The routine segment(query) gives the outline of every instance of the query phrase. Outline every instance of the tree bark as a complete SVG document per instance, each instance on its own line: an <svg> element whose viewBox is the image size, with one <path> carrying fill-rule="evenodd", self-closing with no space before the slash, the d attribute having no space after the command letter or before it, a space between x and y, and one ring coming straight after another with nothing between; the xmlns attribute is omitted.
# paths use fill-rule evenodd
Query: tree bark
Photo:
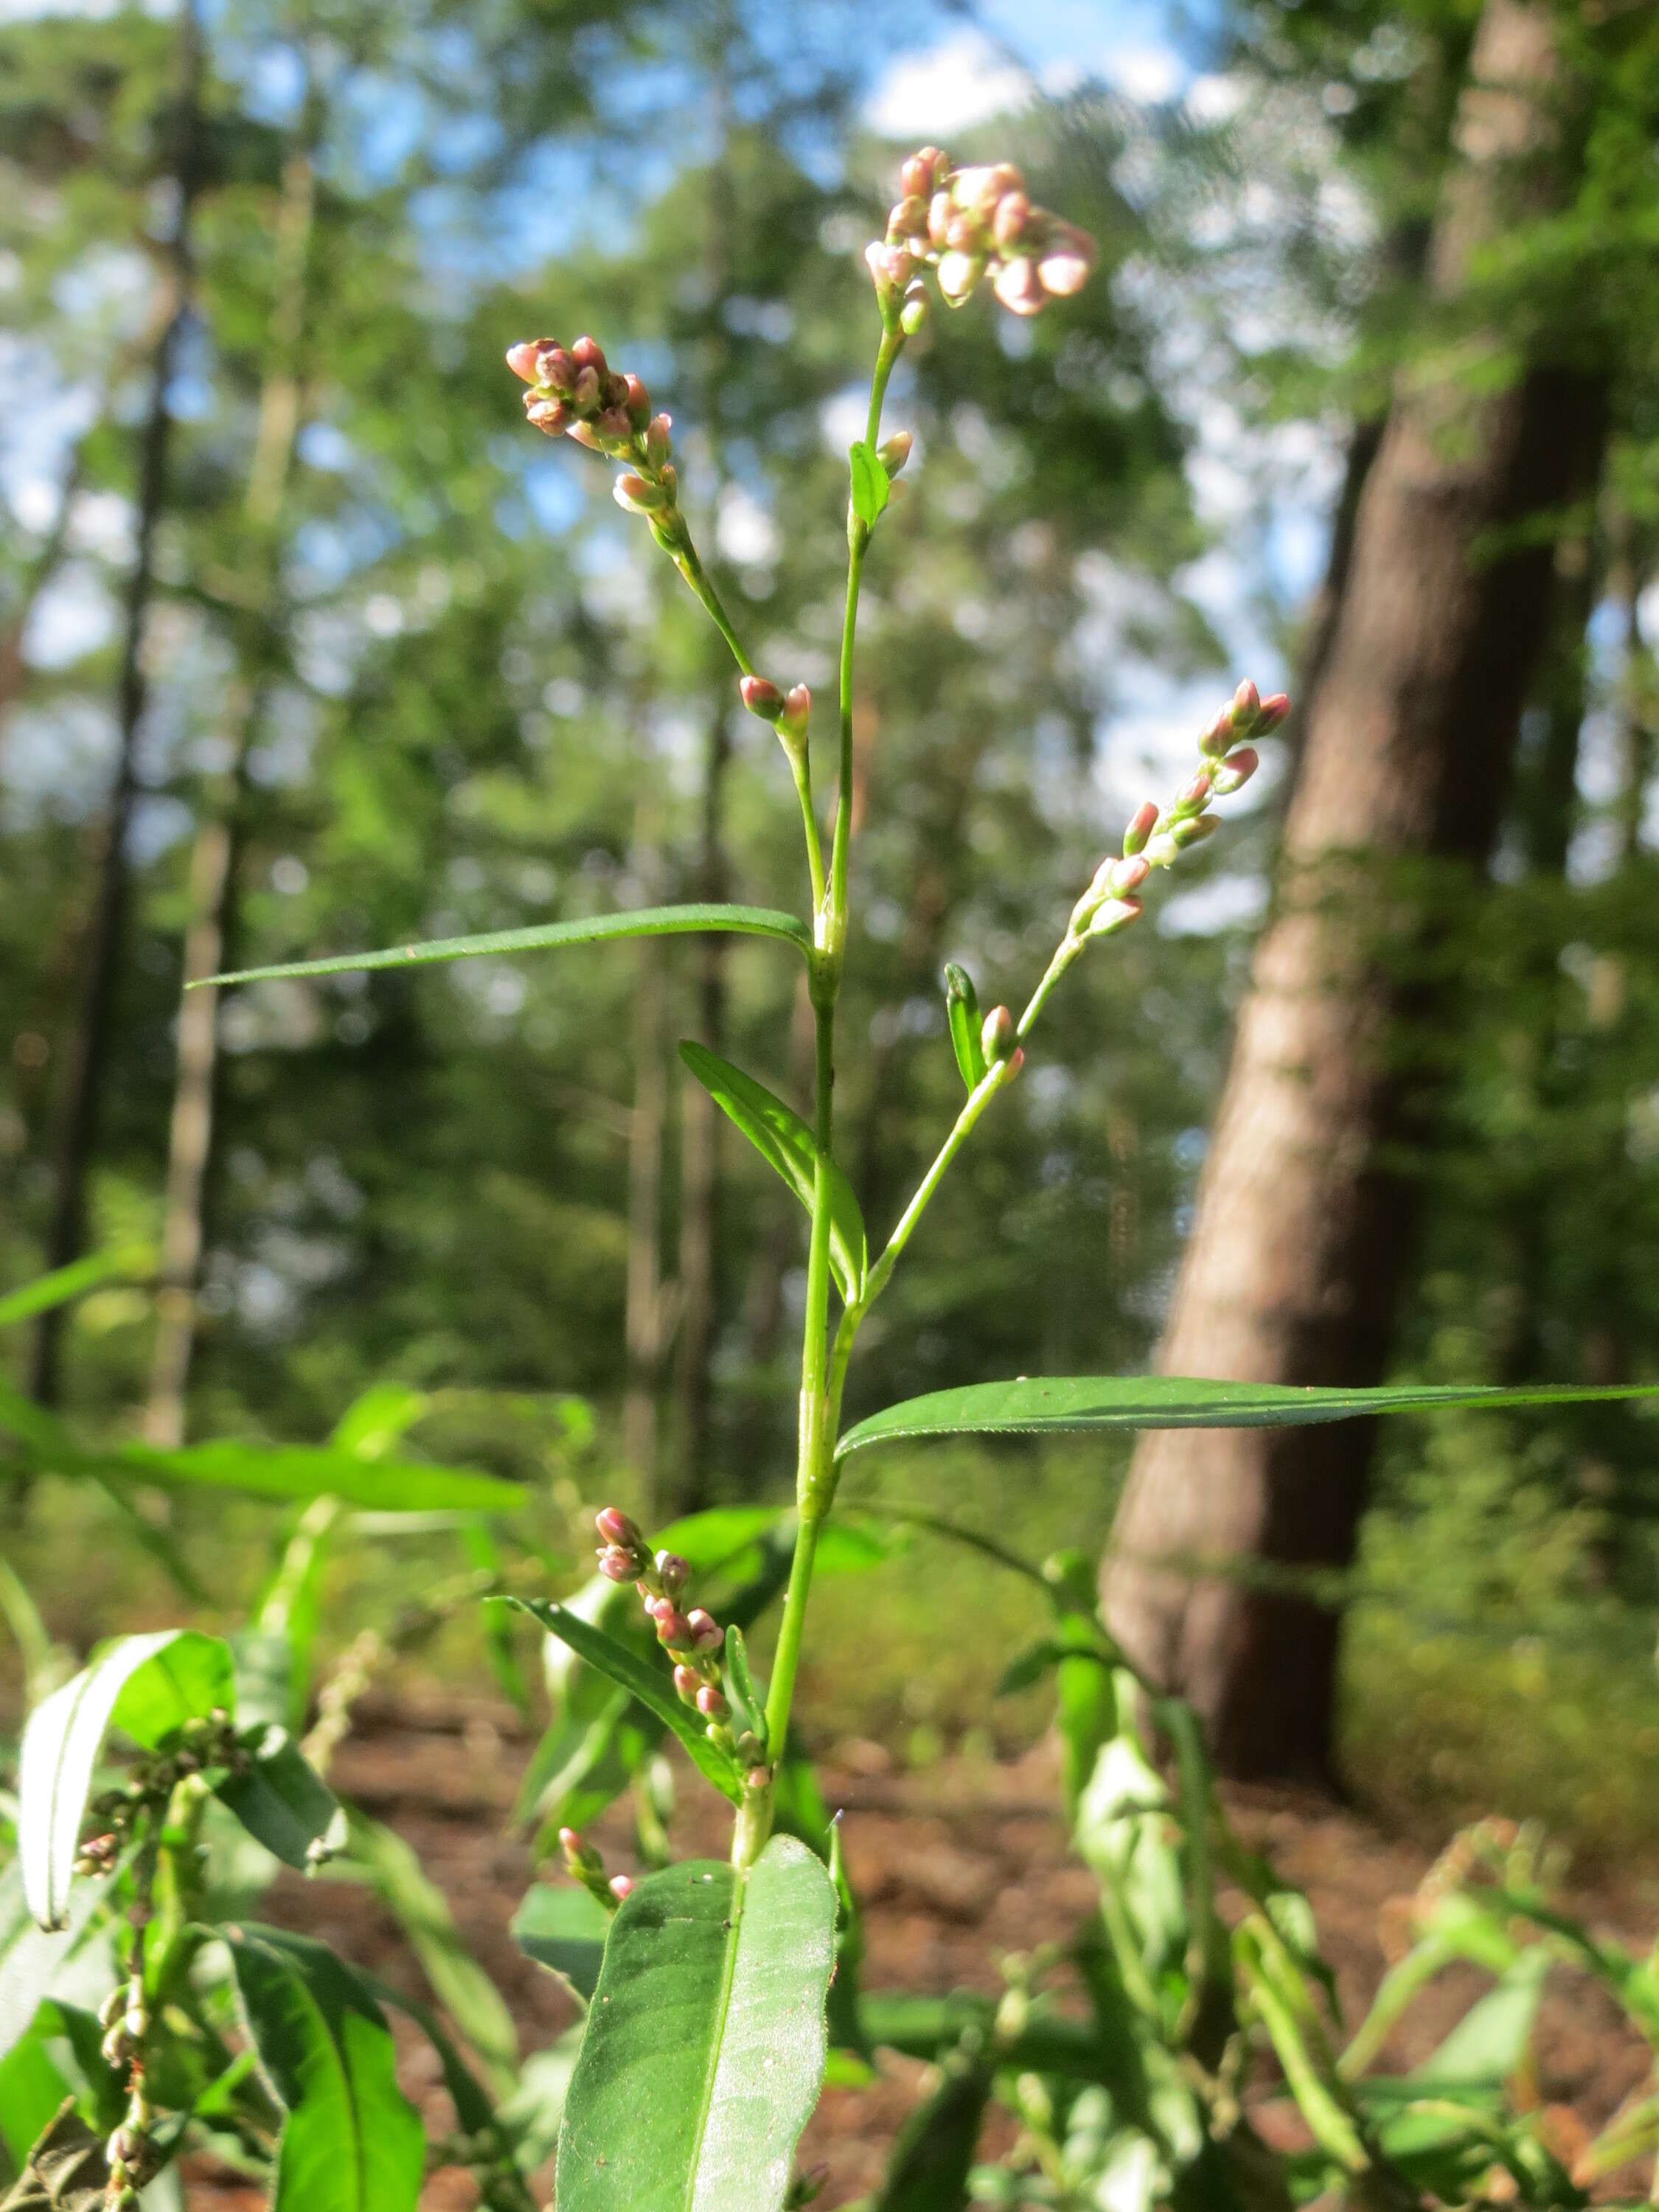
<svg viewBox="0 0 1659 2212"><path fill-rule="evenodd" d="M1547 626L1553 553L1514 526L1594 483L1602 439L1603 395L1583 379L1540 362L1496 398L1471 398L1450 379L1403 374L1358 507L1346 591L1311 712L1298 785L1286 822L1277 913L1260 945L1161 1357L1165 1371L1309 1383L1370 1384L1382 1374L1411 1230L1410 1192L1389 1159L1422 1102L1389 1063L1402 997L1399 956L1431 927L1412 873L1425 857L1480 866L1493 842L1526 686ZM1136 1662L1195 1705L1223 1764L1237 1772L1330 1773L1337 1615L1286 1589L1285 1571L1352 1561L1372 1445L1369 1423L1325 1429L1173 1432L1147 1437L1137 1452L1102 1578L1107 1620ZM1551 112L1559 83L1549 9L1540 0L1487 0L1457 118L1460 165L1449 182L1431 253L1430 294L1455 319L1470 252L1515 214L1517 191L1546 186L1564 167Z"/></svg>
<svg viewBox="0 0 1659 2212"><path fill-rule="evenodd" d="M155 533L167 501L172 429L169 389L180 340L190 313L191 220L198 185L202 39L193 0L185 0L179 27L180 92L174 174L177 197L157 309L159 333L153 348L149 391L139 450L135 554L128 584L116 702L117 759L95 866L96 885L84 949L81 995L58 1106L54 1199L44 1256L48 1270L76 1258L84 1244L87 1181L96 1140L107 1066L111 1011L128 904L128 836L137 793L137 749L148 693L143 654L153 591ZM33 1340L29 1382L36 1402L51 1405L59 1395L62 1307L41 1315Z"/></svg>
<svg viewBox="0 0 1659 2212"><path fill-rule="evenodd" d="M204 790L202 818L192 854L173 1103L171 1118L156 1321L144 1430L149 1443L173 1448L185 1440L186 1391L195 1343L205 1200L214 1138L219 1058L217 990L190 987L220 971L234 906L247 761L260 725L271 612L279 580L279 528L302 408L300 355L305 321L315 190L311 145L316 125L314 102L307 98L305 143L292 151L284 168L276 224L276 283L270 343L272 366L262 386L255 446L242 507L246 548L239 659L223 717L230 757L227 768Z"/></svg>
<svg viewBox="0 0 1659 2212"><path fill-rule="evenodd" d="M17 604L0 629L0 728L22 693L26 677L24 643L28 623L41 597L60 570L67 548L74 509L84 474L87 445L93 433L90 429L75 442L66 470L58 508L46 538L25 571Z"/></svg>

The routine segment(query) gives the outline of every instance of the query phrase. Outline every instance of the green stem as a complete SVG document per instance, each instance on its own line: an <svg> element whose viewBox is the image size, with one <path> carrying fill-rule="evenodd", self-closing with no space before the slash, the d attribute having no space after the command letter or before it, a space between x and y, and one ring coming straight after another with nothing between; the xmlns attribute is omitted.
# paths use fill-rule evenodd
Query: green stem
<svg viewBox="0 0 1659 2212"><path fill-rule="evenodd" d="M1068 933L1057 949L1018 1022L1016 1033L1018 1039L1023 1042L1039 1017L1048 997L1069 967L1082 952L1086 939Z"/></svg>
<svg viewBox="0 0 1659 2212"><path fill-rule="evenodd" d="M848 509L849 562L839 672L840 746L839 794L834 829L830 873L830 908L836 927L832 938L838 945L844 937L848 896L848 870L850 843L853 782L853 680L856 621L864 561L871 537L871 528ZM904 343L897 326L884 330L873 373L865 441L873 448L878 439L882 408L890 373Z"/></svg>
<svg viewBox="0 0 1659 2212"><path fill-rule="evenodd" d="M703 568L690 537L683 526L679 542L667 548L677 568L709 614L727 644L742 674L749 677L757 673L731 622L716 590Z"/></svg>
<svg viewBox="0 0 1659 2212"><path fill-rule="evenodd" d="M860 1318L882 1292L901 1255L958 1151L994 1097L1011 1080L1016 1064L1012 1057L997 1062L968 1097L952 1127L890 1236L885 1249L868 1273L860 1306Z"/></svg>
<svg viewBox="0 0 1659 2212"><path fill-rule="evenodd" d="M812 895L812 910L816 932L824 902L825 878L820 838L812 804L810 765L804 740L798 750L789 750L790 763L801 811Z"/></svg>

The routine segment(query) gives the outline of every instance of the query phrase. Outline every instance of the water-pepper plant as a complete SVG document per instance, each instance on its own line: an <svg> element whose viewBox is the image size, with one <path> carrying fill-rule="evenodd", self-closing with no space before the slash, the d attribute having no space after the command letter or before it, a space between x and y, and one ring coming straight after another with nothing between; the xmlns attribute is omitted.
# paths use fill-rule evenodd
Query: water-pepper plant
<svg viewBox="0 0 1659 2212"><path fill-rule="evenodd" d="M284 1601L311 1572L303 1522L252 1634L233 1644L187 1630L117 1640L34 1707L21 1747L14 1865L0 1881L0 2128L21 2176L5 2204L131 2211L200 2142L258 2177L279 2212L407 2212L434 2163L465 2166L484 2204L520 2209L550 2151L557 2212L777 2212L816 2193L796 2154L830 2064L853 2080L889 2047L928 2058L934 2084L905 2129L871 2212L948 2212L964 2204L1278 2209L1295 2203L1577 2204L1659 2143L1659 2096L1634 2098L1595 2139L1570 2142L1522 2096L1544 1975L1566 1960L1607 1987L1659 2052L1659 1990L1652 1966L1586 1936L1552 1899L1531 1838L1492 1827L1469 1839L1415 1905L1414 1934L1365 2021L1345 2032L1305 1902L1233 1837L1191 1715L1135 1674L1099 1622L1088 1561L1025 1562L982 1534L972 1540L1048 1594L1051 1631L1007 1667L1009 1690L1052 1680L1071 1832L1099 1883L1098 1911L1038 1954L1004 1961L1001 1997L908 1996L860 1988L860 1917L794 1711L815 1578L880 1554L882 1532L835 1509L847 1458L900 1438L1324 1421L1387 1411L1636 1391L1305 1389L1163 1376L1023 1377L936 1393L842 1427L842 1395L860 1337L959 1153L1020 1075L1075 963L1138 921L1160 875L1215 832L1289 703L1243 681L1202 732L1178 788L1139 805L1073 903L1018 1013L956 964L941 979L962 1103L908 1204L873 1237L836 1147L837 1009L853 933L854 681L860 592L912 441L883 419L893 368L940 297L1034 316L1088 281L1091 241L1030 198L1012 164L958 167L932 147L906 161L884 234L869 246L875 354L865 431L848 453L848 565L837 696L827 729L793 671L757 665L696 545L667 416L594 338L522 340L507 352L532 428L592 452L726 641L742 706L773 727L800 810L802 910L707 904L665 907L246 971L220 982L314 975L678 933L745 933L803 965L817 1042L806 1111L698 1043L681 1048L688 1069L800 1201L806 1257L793 1510L718 1509L650 1536L615 1504L598 1512L596 1571L560 1600L534 1554L481 1566L492 1605L532 1616L544 1639L553 1717L526 1772L519 1816L559 1877L535 1884L514 1921L520 1946L567 1984L578 2023L554 2049L522 2059L500 2000L457 1945L419 1953L436 2003L413 2003L312 1940L255 1921L259 1881L225 1876L227 1836L252 1838L264 1873L354 1856L428 1934L441 1910L404 1848L335 1797L323 1772L374 1656L359 1644L301 1712ZM1384 2070L1394 2022L1442 1968L1471 1960L1493 1984L1425 2065ZM434 2043L456 2118L453 2135L430 2142L398 2082L386 2007L399 2003ZM730 1813L725 1856L672 1858L670 1745ZM642 1873L611 1875L585 1829L631 1794ZM993 2103L1014 2116L1012 2148L988 2162L981 2131ZM916 1516L919 1541L963 1536L944 1513ZM747 1632L777 1610L764 1673Z"/></svg>

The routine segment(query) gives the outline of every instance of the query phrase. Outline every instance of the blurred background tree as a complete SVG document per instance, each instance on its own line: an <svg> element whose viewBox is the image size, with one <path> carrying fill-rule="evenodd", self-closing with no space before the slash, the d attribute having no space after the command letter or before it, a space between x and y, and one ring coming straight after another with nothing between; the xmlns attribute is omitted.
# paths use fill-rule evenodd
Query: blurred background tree
<svg viewBox="0 0 1659 2212"><path fill-rule="evenodd" d="M320 1436L368 1380L583 1393L640 1503L778 1495L788 1478L800 1258L795 1213L682 1076L674 1041L697 1034L796 1097L807 1071L757 1058L793 981L760 946L682 941L207 995L178 1015L180 973L701 895L799 901L790 783L678 583L613 509L601 469L525 431L501 352L514 337L591 329L675 416L693 521L769 670L828 686L838 618L843 470L874 329L861 253L908 142L1013 157L1103 245L1097 281L1031 327L970 307L906 355L890 415L919 440L869 592L858 769L867 811L842 1127L872 1224L895 1213L954 1095L939 970L963 959L988 1005L1026 982L1103 845L1238 673L1291 679L1302 705L1249 811L1150 929L1076 972L1049 1046L975 1146L866 1343L854 1404L993 1375L1144 1366L1180 1291L1168 1356L1196 1372L1602 1376L1652 1370L1659 991L1648 936L1655 696L1654 27L1644 7L1325 0L1043 17L812 5L323 4L270 13L246 1L191 16L11 15L0 32L0 276L6 287L0 514L0 1187L8 1280L92 1243L148 1242L158 1272L88 1297L17 1374L90 1434ZM1127 1522L1111 1603L1242 1760L1282 1770L1361 1744L1375 1787L1408 1795L1442 1752L1475 1800L1509 1787L1506 1701L1529 1699L1539 1776L1567 1776L1594 1669L1650 1719L1651 1468L1644 1421L1594 1411L1483 1427L1398 1424L1381 1444L1322 1431L1310 1458L1188 1437L1149 1443L1129 1493L1178 1514ZM1249 1040L1209 1144L1277 854L1381 838L1427 869L1382 941L1327 915L1324 948L1358 965L1329 1047L1348 1070L1259 1139ZM826 1647L809 1690L822 1726L948 1734L990 1678L974 1650L924 1692L910 1660L978 1585L922 1586L901 1565ZM1124 1466L1096 1455L968 1453L851 1475L867 1498L927 1494L1042 1544L1104 1541ZM1553 60L1527 76L1528 170L1469 208L1470 84L1501 16L1537 29ZM1420 497L1439 538L1389 486L1427 391L1476 434ZM67 1633L94 1627L50 1493L16 1507ZM1198 1585L1127 1553L1236 1555ZM1254 1213L1210 1205L1243 1146ZM1553 376L1595 394L1572 439ZM1255 969L1278 973L1290 878Z"/></svg>

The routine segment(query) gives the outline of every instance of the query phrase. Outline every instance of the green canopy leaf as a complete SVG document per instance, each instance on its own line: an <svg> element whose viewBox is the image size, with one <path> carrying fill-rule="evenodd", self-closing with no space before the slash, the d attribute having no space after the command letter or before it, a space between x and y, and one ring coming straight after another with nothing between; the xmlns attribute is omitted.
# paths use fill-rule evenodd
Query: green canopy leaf
<svg viewBox="0 0 1659 2212"><path fill-rule="evenodd" d="M813 1133L803 1119L767 1088L699 1043L683 1040L678 1049L686 1066L811 1212L817 1152ZM849 1303L861 1291L868 1257L866 1229L857 1199L843 1171L832 1160L830 1164L830 1267L843 1299Z"/></svg>
<svg viewBox="0 0 1659 2212"><path fill-rule="evenodd" d="M1115 1429L1272 1427L1308 1425L1389 1413L1462 1408L1497 1408L1659 1396L1659 1383L1605 1386L1533 1385L1517 1387L1399 1384L1367 1389L1326 1388L1149 1376L1023 1379L934 1392L889 1407L854 1425L839 1441L837 1457L882 1443L963 1433L1034 1435Z"/></svg>
<svg viewBox="0 0 1659 2212"><path fill-rule="evenodd" d="M276 2156L271 2212L415 2212L426 2161L422 2120L397 2085L393 2041L375 1996L324 1945L281 1930L252 1925L226 1931L241 2000L260 2061L288 2112Z"/></svg>
<svg viewBox="0 0 1659 2212"><path fill-rule="evenodd" d="M561 2128L556 2179L558 2212L779 2212L788 2189L793 2149L818 2094L826 2057L825 2001L834 1956L836 1893L821 1861L795 1838L777 1837L745 1875L719 1862L687 1862L648 1877L623 1901L612 1926Z"/></svg>
<svg viewBox="0 0 1659 2212"><path fill-rule="evenodd" d="M699 1770L734 1803L741 1800L741 1782L734 1760L708 1741L704 1721L678 1698L666 1674L569 1607L544 1601L510 1598L491 1601L515 1605L528 1613L592 1667L612 1680L663 1722L679 1740Z"/></svg>
<svg viewBox="0 0 1659 2212"><path fill-rule="evenodd" d="M19 1759L18 1844L26 1900L36 1919L47 1929L63 1926L88 1796L104 1737L110 1726L119 1727L148 1749L188 1719L234 1704L233 1659L228 1644L197 1632L172 1630L114 1640L83 1670L33 1710L25 1729Z"/></svg>
<svg viewBox="0 0 1659 2212"><path fill-rule="evenodd" d="M469 957L512 954L648 935L716 933L769 936L793 944L804 953L811 951L811 933L798 918L784 912L739 905L698 903L583 917L566 921L271 965L201 979L190 988L402 968Z"/></svg>

